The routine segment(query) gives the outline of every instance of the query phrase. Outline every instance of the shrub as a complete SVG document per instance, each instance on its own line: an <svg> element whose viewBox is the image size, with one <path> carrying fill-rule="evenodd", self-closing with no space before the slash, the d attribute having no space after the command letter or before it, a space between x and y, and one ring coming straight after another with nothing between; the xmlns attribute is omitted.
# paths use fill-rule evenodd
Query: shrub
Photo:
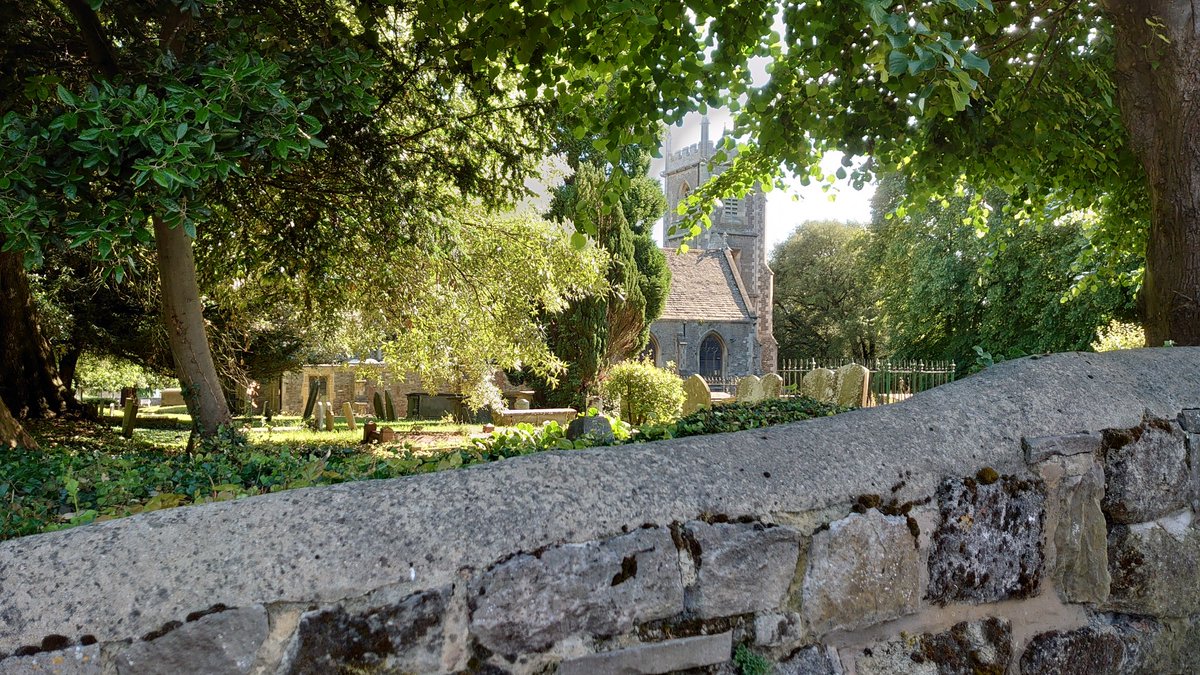
<svg viewBox="0 0 1200 675"><path fill-rule="evenodd" d="M643 426L635 439L641 441L649 441L717 433L725 433L758 428L838 414L851 409L830 403L824 403L804 397L767 400L755 403L735 403L715 406L711 408L699 410L668 425Z"/></svg>
<svg viewBox="0 0 1200 675"><path fill-rule="evenodd" d="M655 367L649 360L627 360L612 366L608 371L602 383L602 392L606 398L617 401L621 418L637 427L648 422L662 424L678 419L684 400L683 381L671 371Z"/></svg>
<svg viewBox="0 0 1200 675"><path fill-rule="evenodd" d="M1115 320L1099 330L1097 340L1092 343L1091 347L1098 352L1115 351L1113 350L1144 348L1146 344L1144 332L1140 325L1132 323L1125 323Z"/></svg>

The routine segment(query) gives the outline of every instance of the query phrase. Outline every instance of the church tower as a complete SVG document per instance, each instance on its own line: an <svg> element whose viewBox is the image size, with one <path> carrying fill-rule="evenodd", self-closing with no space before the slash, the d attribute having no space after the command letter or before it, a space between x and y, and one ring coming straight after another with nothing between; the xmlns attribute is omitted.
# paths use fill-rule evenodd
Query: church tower
<svg viewBox="0 0 1200 675"><path fill-rule="evenodd" d="M765 193L757 186L742 198L726 197L710 215L712 226L687 243L689 247L706 250L729 249L733 255L742 286L757 317L757 334L760 347L761 373L776 372L777 344L773 335L773 274L768 265L766 242ZM708 117L701 120L701 143L678 149L672 148L669 128L666 140L664 190L668 204L664 222L664 246L669 249L677 248L689 233L672 231L684 218L675 212L679 205L696 188L728 167L728 163L712 165L711 161L717 146L710 140Z"/></svg>

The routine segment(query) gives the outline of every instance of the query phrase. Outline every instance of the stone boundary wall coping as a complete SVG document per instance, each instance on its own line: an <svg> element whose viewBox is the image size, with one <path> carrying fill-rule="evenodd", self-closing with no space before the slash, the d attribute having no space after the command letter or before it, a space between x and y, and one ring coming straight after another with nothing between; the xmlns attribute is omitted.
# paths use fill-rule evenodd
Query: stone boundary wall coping
<svg viewBox="0 0 1200 675"><path fill-rule="evenodd" d="M1009 361L899 403L774 428L630 446L539 454L457 471L306 489L158 512L0 543L0 673L38 672L52 662L77 668L63 672L154 672L166 654L205 656L204 672L322 672L343 663L413 671L626 672L640 662L700 668L727 661L734 643L769 649L798 673L849 665L859 673L886 672L946 653L993 654L969 667L1030 672L1055 672L1065 653L1129 656L1159 648L1165 630L1195 637L1200 629L1200 579L1177 561L1200 562L1200 536L1193 522L1200 477L1200 347L1069 354ZM1043 613L1047 627L1012 620L1023 613ZM1150 626L1125 615L1174 621Z"/></svg>

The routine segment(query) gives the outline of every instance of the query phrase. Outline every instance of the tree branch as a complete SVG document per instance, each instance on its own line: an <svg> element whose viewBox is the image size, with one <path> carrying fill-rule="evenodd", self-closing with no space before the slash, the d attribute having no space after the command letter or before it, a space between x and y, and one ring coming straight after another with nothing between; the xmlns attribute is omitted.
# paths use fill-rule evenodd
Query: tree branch
<svg viewBox="0 0 1200 675"><path fill-rule="evenodd" d="M112 45L105 34L98 17L85 0L62 0L74 18L85 44L90 57L105 79L110 79L116 76L119 71L115 54Z"/></svg>

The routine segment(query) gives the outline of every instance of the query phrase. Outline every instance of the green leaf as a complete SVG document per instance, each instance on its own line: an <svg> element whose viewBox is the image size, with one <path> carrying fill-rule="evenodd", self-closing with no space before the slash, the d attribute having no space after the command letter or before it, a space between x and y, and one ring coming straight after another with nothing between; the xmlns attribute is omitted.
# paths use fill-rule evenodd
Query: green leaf
<svg viewBox="0 0 1200 675"><path fill-rule="evenodd" d="M976 70L982 73L985 77L989 75L990 69L990 65L987 60L978 56L971 52L963 52L962 57L962 64L964 68Z"/></svg>
<svg viewBox="0 0 1200 675"><path fill-rule="evenodd" d="M181 122L177 127L175 132L175 136L176 140L182 140L186 134L188 130L188 126L186 122Z"/></svg>
<svg viewBox="0 0 1200 675"><path fill-rule="evenodd" d="M909 59L904 53L897 49L893 49L889 54L887 60L887 72L891 75L895 76L904 73L909 67Z"/></svg>
<svg viewBox="0 0 1200 675"><path fill-rule="evenodd" d="M576 250L581 250L585 248L587 244L587 238L582 232L575 232L571 234L570 242L571 247Z"/></svg>

